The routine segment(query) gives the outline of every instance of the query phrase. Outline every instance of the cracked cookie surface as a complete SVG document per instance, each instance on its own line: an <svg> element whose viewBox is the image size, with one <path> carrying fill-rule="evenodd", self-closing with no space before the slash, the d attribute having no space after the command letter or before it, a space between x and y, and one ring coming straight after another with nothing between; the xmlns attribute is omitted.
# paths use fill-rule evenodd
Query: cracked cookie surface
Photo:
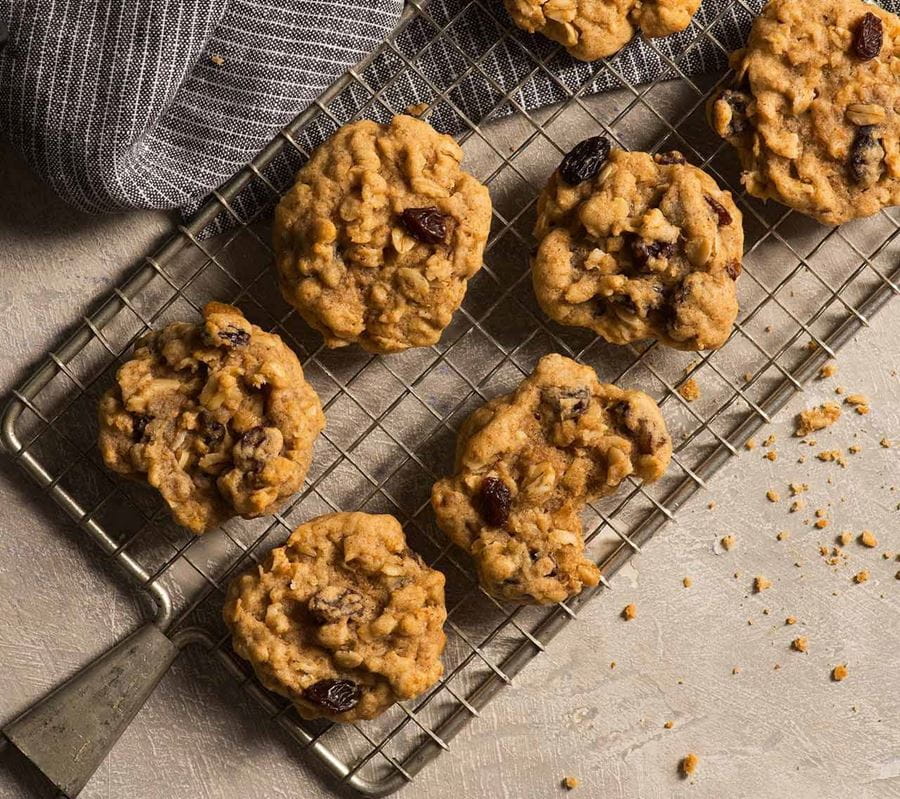
<svg viewBox="0 0 900 799"><path fill-rule="evenodd" d="M599 582L598 566L586 557L580 512L586 502L612 493L629 474L649 482L662 476L671 458L672 444L659 408L648 394L601 383L592 369L556 353L542 357L534 372L514 392L494 399L475 411L460 428L457 443L455 474L434 484L431 501L440 527L452 541L472 555L483 588L497 598L528 604L559 602Z"/></svg>
<svg viewBox="0 0 900 799"><path fill-rule="evenodd" d="M436 132L427 122L400 114L387 126L366 120L346 125L316 150L276 209L273 238L282 295L321 334L330 348L356 343L372 352L387 353L434 344L463 300L469 279L480 269L491 222L491 202L487 189L459 167L464 153L451 137Z"/></svg>
<svg viewBox="0 0 900 799"><path fill-rule="evenodd" d="M506 8L516 25L530 33L537 32L563 45L573 57L589 62L613 54L625 47L638 32L648 37L662 37L687 29L702 0L504 0Z"/></svg>
<svg viewBox="0 0 900 799"><path fill-rule="evenodd" d="M740 274L744 240L741 215L728 191L721 190L708 174L687 163L677 151L658 155L609 149L602 136L582 142L567 155L540 196L534 235L540 243L532 263L533 284L540 307L556 322L590 329L612 343L621 344L653 337L669 347L685 350L703 350L721 347L729 336L738 312L736 280Z"/></svg>
<svg viewBox="0 0 900 799"><path fill-rule="evenodd" d="M830 226L876 213L882 208L900 204L900 19L875 5L855 0L771 0L753 25L746 48L732 55L735 83L710 99L709 116L714 130L736 148L744 171L742 180L750 194L762 199L773 199Z"/></svg>
<svg viewBox="0 0 900 799"><path fill-rule="evenodd" d="M291 700L304 718L324 718L344 722L376 717L396 701L409 699L424 692L440 678L444 669L440 659L445 643L444 575L428 567L407 545L400 523L393 516L358 513L329 513L297 527L284 546L273 549L262 564L231 580L223 613L237 653L250 662L261 683Z"/></svg>
<svg viewBox="0 0 900 799"><path fill-rule="evenodd" d="M99 449L107 466L121 475L148 483L160 492L176 522L198 534L208 531L234 515L251 518L277 511L285 499L300 489L311 460L313 443L325 422L318 396L305 379L297 357L280 338L251 324L236 307L214 302L205 306L203 324L175 323L138 339L131 357L117 372L116 384L105 393L99 405Z"/></svg>

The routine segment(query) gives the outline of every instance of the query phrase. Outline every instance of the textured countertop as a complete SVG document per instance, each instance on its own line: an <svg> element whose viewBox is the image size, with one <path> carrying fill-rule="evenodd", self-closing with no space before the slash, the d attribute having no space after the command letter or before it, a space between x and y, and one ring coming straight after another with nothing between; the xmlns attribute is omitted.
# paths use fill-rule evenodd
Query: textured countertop
<svg viewBox="0 0 900 799"><path fill-rule="evenodd" d="M900 561L881 555L900 552L900 321L896 300L838 356L838 377L811 384L757 439L776 434L777 461L764 460L761 446L732 459L662 532L514 683L400 796L548 798L563 794L560 779L569 774L582 782L573 797L900 797ZM6 721L140 623L140 603L114 571L101 564L92 546L7 462L0 473L0 721ZM190 651L181 657L82 794L85 799L190 799L197 797L323 797L333 794L290 740L233 691L205 657ZM167 215L147 212L95 219L63 207L0 143L0 335L4 344L0 381L4 394L80 314L167 230ZM862 446L846 468L817 461L790 433L793 413L834 394L837 383L871 397L870 415L847 414L832 430L818 435L820 448ZM8 748L0 753L0 796L11 799L52 795ZM846 546L847 561L831 567L818 552L841 530L875 532L879 547ZM806 512L788 514L788 482L809 483ZM680 779L677 762L690 751L700 758L693 778ZM829 527L819 531L808 524L817 508L828 508ZM830 679L831 668L845 662L850 675L840 684ZM757 595L750 590L756 574L771 580L772 587ZM638 617L627 623L618 614L626 603L636 604ZM791 651L790 642L800 634L808 639L807 653ZM729 553L715 545L727 533L737 540ZM871 579L858 585L851 577L865 567ZM767 489L780 491L780 503L766 500Z"/></svg>

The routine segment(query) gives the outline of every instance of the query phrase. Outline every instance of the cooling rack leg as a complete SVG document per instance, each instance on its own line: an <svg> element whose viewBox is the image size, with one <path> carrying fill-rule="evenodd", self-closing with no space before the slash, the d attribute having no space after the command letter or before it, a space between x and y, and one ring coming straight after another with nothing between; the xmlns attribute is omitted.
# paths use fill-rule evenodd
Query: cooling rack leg
<svg viewBox="0 0 900 799"><path fill-rule="evenodd" d="M2 732L66 797L75 797L88 781L174 660L179 650L160 629L150 622L141 628L76 674L5 727Z"/></svg>

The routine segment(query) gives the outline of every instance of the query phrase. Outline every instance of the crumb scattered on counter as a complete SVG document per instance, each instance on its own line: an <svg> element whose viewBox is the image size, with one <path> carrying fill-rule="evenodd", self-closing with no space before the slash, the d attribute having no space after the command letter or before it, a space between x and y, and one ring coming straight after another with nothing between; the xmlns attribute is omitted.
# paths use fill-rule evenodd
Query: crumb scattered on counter
<svg viewBox="0 0 900 799"><path fill-rule="evenodd" d="M895 579L900 580L900 570L898 570L898 571L895 575Z"/></svg>
<svg viewBox="0 0 900 799"><path fill-rule="evenodd" d="M801 499L797 499L791 503L789 508L789 512L793 513L805 508L806 504L805 500Z"/></svg>
<svg viewBox="0 0 900 799"><path fill-rule="evenodd" d="M838 368L835 363L831 362L826 364L822 366L819 372L819 377L822 379L833 377L837 374Z"/></svg>
<svg viewBox="0 0 900 799"><path fill-rule="evenodd" d="M798 652L808 652L808 639L804 636L799 636L792 641L791 646L792 649Z"/></svg>
<svg viewBox="0 0 900 799"><path fill-rule="evenodd" d="M776 536L777 541L785 541L790 537L790 533L787 531L779 531Z"/></svg>
<svg viewBox="0 0 900 799"><path fill-rule="evenodd" d="M214 53L210 55L210 61L217 66L221 66L225 64L225 59L219 54Z"/></svg>
<svg viewBox="0 0 900 799"><path fill-rule="evenodd" d="M751 438L746 441L744 446L746 450L754 450L757 445L755 439Z"/></svg>
<svg viewBox="0 0 900 799"><path fill-rule="evenodd" d="M573 790L577 788L580 784L580 780L573 776L565 776L562 781L562 786L567 790Z"/></svg>
<svg viewBox="0 0 900 799"><path fill-rule="evenodd" d="M753 374L750 372L746 372L743 374L743 378L744 382L749 383L751 382L753 378Z"/></svg>
<svg viewBox="0 0 900 799"><path fill-rule="evenodd" d="M837 664L832 670L831 675L831 679L836 682L843 681L848 675L848 670L845 664Z"/></svg>
<svg viewBox="0 0 900 799"><path fill-rule="evenodd" d="M841 417L841 410L839 404L828 402L799 413L796 418L794 435L798 437L806 436L812 432L824 429L834 424Z"/></svg>
<svg viewBox="0 0 900 799"><path fill-rule="evenodd" d="M689 588L691 587L693 583L691 577L687 576L685 576L682 581L682 583L685 588Z"/></svg>
<svg viewBox="0 0 900 799"><path fill-rule="evenodd" d="M888 560L893 559L894 555L894 553L890 551L886 551L882 553L882 558L886 560Z"/></svg>
<svg viewBox="0 0 900 799"><path fill-rule="evenodd" d="M836 394L840 395L844 394L846 390L844 386L837 386L834 390Z"/></svg>
<svg viewBox="0 0 900 799"><path fill-rule="evenodd" d="M616 667L616 661L611 661L610 664L610 669L615 669Z"/></svg>
<svg viewBox="0 0 900 799"><path fill-rule="evenodd" d="M701 392L699 386L694 378L688 378L678 389L679 394L688 402L692 402L701 397Z"/></svg>
<svg viewBox="0 0 900 799"><path fill-rule="evenodd" d="M790 491L793 496L809 491L809 485L805 483L797 483L791 482L789 486Z"/></svg>
<svg viewBox="0 0 900 799"><path fill-rule="evenodd" d="M837 539L842 546L846 546L852 541L853 535L850 531L842 531Z"/></svg>
<svg viewBox="0 0 900 799"><path fill-rule="evenodd" d="M768 447L772 447L776 442L776 435L772 432L763 442L763 446Z"/></svg>
<svg viewBox="0 0 900 799"><path fill-rule="evenodd" d="M420 117L429 110L429 104L426 102L419 102L419 103L408 106L404 113L411 116Z"/></svg>
<svg viewBox="0 0 900 799"><path fill-rule="evenodd" d="M818 529L823 529L829 525L829 520L826 518L820 518L815 521L814 526Z"/></svg>
<svg viewBox="0 0 900 799"><path fill-rule="evenodd" d="M774 670L780 670L781 668L781 664L779 663L775 663L773 667Z"/></svg>
<svg viewBox="0 0 900 799"><path fill-rule="evenodd" d="M775 503L781 500L780 494L776 491L771 489L766 492L766 498L771 502Z"/></svg>
<svg viewBox="0 0 900 799"><path fill-rule="evenodd" d="M733 535L726 535L721 538L721 544L724 549L728 551L732 550L735 544L735 539Z"/></svg>
<svg viewBox="0 0 900 799"><path fill-rule="evenodd" d="M875 535L870 530L863 530L859 536L859 543L868 548L874 548L878 546L878 541Z"/></svg>
<svg viewBox="0 0 900 799"><path fill-rule="evenodd" d="M763 457L768 460L773 462L777 460L778 456L777 451L773 450L768 450Z"/></svg>
<svg viewBox="0 0 900 799"><path fill-rule="evenodd" d="M671 720L665 722L663 726L664 726L665 729L672 729L675 723Z"/></svg>
<svg viewBox="0 0 900 799"><path fill-rule="evenodd" d="M785 624L788 625L792 625L796 624L797 619L793 616L788 616L785 620Z"/></svg>
<svg viewBox="0 0 900 799"><path fill-rule="evenodd" d="M711 510L715 508L717 506L716 505L715 501L709 501L707 505L707 509Z"/></svg>
<svg viewBox="0 0 900 799"><path fill-rule="evenodd" d="M689 753L684 756L680 762L680 769L683 775L686 777L693 775L697 768L699 760L698 756L693 753Z"/></svg>
<svg viewBox="0 0 900 799"><path fill-rule="evenodd" d="M854 582L858 583L863 583L868 581L870 577L870 572L866 569L861 570L861 571L854 575Z"/></svg>
<svg viewBox="0 0 900 799"><path fill-rule="evenodd" d="M848 447L848 452L851 454L857 454L862 451L861 445L857 444L853 444Z"/></svg>
<svg viewBox="0 0 900 799"><path fill-rule="evenodd" d="M734 666L732 670L732 674L735 675L739 674L741 670L739 666Z"/></svg>
<svg viewBox="0 0 900 799"><path fill-rule="evenodd" d="M882 448L889 448L893 445L891 440L886 438L882 438L879 443Z"/></svg>
<svg viewBox="0 0 900 799"><path fill-rule="evenodd" d="M772 586L772 582L765 577L760 575L755 577L753 586L754 592L758 593L768 589Z"/></svg>
<svg viewBox="0 0 900 799"><path fill-rule="evenodd" d="M624 607L621 614L623 618L627 621L633 620L637 616L637 611L636 607L632 602Z"/></svg>
<svg viewBox="0 0 900 799"><path fill-rule="evenodd" d="M841 450L828 450L819 452L816 456L818 460L825 462L834 462L842 467L846 467L846 461Z"/></svg>

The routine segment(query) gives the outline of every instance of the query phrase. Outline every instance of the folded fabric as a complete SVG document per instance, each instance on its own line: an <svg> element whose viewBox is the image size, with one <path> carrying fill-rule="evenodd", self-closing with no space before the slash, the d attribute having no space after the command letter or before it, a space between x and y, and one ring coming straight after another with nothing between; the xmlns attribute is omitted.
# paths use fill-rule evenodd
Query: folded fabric
<svg viewBox="0 0 900 799"><path fill-rule="evenodd" d="M202 198L244 166L277 132L349 68L377 49L399 23L404 0L295 0L286 4L265 0L0 0L0 20L7 20L10 40L0 50L0 130L67 202L92 212L132 208L195 208ZM354 81L303 134L301 143L307 151L342 122L356 115L375 90L387 87L363 112L379 119L419 102L438 100L430 120L438 129L455 134L469 124L561 101L569 90L582 87L592 92L723 68L729 50L739 46L764 0L705 0L692 25L683 33L653 41L636 40L615 57L593 65L577 62L546 40L514 29L499 0L417 0L423 9L359 75L367 87ZM242 195L239 205L247 211L272 197L256 185ZM300 160L293 154L272 166L273 177L282 182Z"/></svg>

